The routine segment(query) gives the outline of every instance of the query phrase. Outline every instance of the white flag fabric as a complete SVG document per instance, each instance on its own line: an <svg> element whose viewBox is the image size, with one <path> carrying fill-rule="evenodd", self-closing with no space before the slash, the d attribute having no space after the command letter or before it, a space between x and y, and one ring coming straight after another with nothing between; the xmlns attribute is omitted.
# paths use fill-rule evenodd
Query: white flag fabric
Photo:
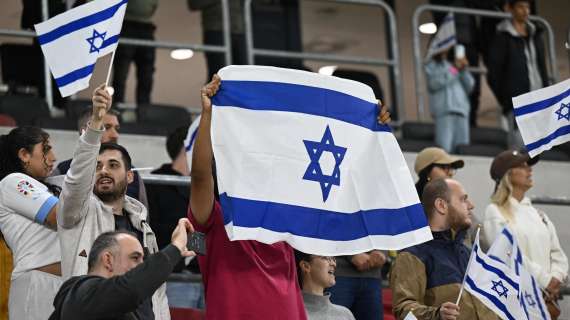
<svg viewBox="0 0 570 320"><path fill-rule="evenodd" d="M504 263L512 269L514 269L515 273L520 276L520 296L519 298L528 319L533 320L537 319L544 320L551 320L550 315L547 310L539 285L529 272L523 267L523 257L514 235L508 227L505 227L493 243L488 252L489 257L495 259Z"/></svg>
<svg viewBox="0 0 570 320"><path fill-rule="evenodd" d="M413 311L410 311L403 320L417 320L417 316L416 318L415 315L411 312Z"/></svg>
<svg viewBox="0 0 570 320"><path fill-rule="evenodd" d="M192 156L194 144L201 117L202 116L198 116L191 124L188 130L187 136L185 139L184 143L187 161L189 171L191 172L192 164Z"/></svg>
<svg viewBox="0 0 570 320"><path fill-rule="evenodd" d="M389 127L377 123L378 105L371 88L358 82L303 71L259 66L230 66L220 70L219 74L222 80L220 91L213 97L212 140L217 172L219 193L228 235L231 240L256 240L266 243L286 241L295 248L306 253L330 256L352 254L377 249L400 249L430 240L432 236L409 170L396 140Z"/></svg>
<svg viewBox="0 0 570 320"><path fill-rule="evenodd" d="M464 283L465 289L478 299L501 318L507 320L513 320L526 319L526 315L519 299L520 284L520 279L513 269L512 269L505 264L489 257L481 250L479 242L479 233L477 233L470 259L468 270L467 270Z"/></svg>
<svg viewBox="0 0 570 320"><path fill-rule="evenodd" d="M117 46L127 3L127 0L96 0L82 5L58 15L44 22L35 25L37 38L53 76L62 96L65 97L87 88L97 59L115 50Z"/></svg>
<svg viewBox="0 0 570 320"><path fill-rule="evenodd" d="M445 16L440 25L436 34L433 38L430 44L427 55L428 60L434 55L450 48L457 44L455 22L453 13L449 13L449 14Z"/></svg>
<svg viewBox="0 0 570 320"><path fill-rule="evenodd" d="M554 146L570 141L570 79L557 84L537 90L512 98L514 109L514 115L527 150L530 156L534 157L542 152L550 149Z"/></svg>

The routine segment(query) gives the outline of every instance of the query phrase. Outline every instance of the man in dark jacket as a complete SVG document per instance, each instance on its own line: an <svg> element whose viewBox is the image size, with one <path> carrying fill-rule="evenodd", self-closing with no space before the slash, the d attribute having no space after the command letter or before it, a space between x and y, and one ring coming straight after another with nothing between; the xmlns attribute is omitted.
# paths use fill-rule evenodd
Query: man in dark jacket
<svg viewBox="0 0 570 320"><path fill-rule="evenodd" d="M455 304L457 300L470 256L469 250L463 243L466 231L472 224L472 211L474 207L460 183L451 179L436 179L426 185L423 192L422 201L434 239L430 241L402 250L398 255L392 267L390 278L390 284L393 294L393 310L397 319L403 319L410 312L418 319L422 320L491 319L498 319L496 315L478 300L465 291L459 305Z"/></svg>
<svg viewBox="0 0 570 320"><path fill-rule="evenodd" d="M549 81L545 61L545 51L542 30L527 20L530 14L530 0L508 0L505 9L512 14L512 18L504 20L497 26L497 33L488 51L488 69L487 80L495 96L502 107L504 118L504 126L511 134L516 129L513 114L513 107L511 98L527 92L539 89L548 85ZM522 143L520 136L514 135L509 143L516 146Z"/></svg>
<svg viewBox="0 0 570 320"><path fill-rule="evenodd" d="M135 235L125 231L115 231L103 233L95 240L89 253L88 264L88 274L71 278L64 283L57 294L54 303L55 310L49 319L53 320L82 319L140 319L136 309L144 300L150 298L154 293L167 279L174 267L182 257L188 257L195 254L186 248L187 240L187 233L195 231L187 218L179 219L178 225L172 234L171 244L159 252L150 256L143 262L144 253L139 241Z"/></svg>

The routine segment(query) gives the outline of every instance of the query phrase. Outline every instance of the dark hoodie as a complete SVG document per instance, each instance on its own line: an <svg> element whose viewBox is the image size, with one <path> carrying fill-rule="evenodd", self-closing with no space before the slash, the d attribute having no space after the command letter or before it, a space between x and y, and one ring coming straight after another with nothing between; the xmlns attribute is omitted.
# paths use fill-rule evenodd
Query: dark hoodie
<svg viewBox="0 0 570 320"><path fill-rule="evenodd" d="M151 297L156 290L164 283L181 257L180 252L176 247L170 245L159 252L148 257L142 264L122 275L108 278L92 275L88 275L73 277L64 282L54 300L55 310L48 320L125 320L140 319L137 310L142 301Z"/></svg>

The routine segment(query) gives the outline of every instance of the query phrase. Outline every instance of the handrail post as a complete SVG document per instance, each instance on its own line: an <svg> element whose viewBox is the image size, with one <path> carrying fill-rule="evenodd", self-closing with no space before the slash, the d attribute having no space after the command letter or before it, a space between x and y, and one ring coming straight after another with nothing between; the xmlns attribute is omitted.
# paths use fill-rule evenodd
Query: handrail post
<svg viewBox="0 0 570 320"><path fill-rule="evenodd" d="M225 54L226 65L232 65L232 54L231 31L231 24L229 8L229 0L221 0L222 6L223 31Z"/></svg>
<svg viewBox="0 0 570 320"><path fill-rule="evenodd" d="M423 70L422 71L423 63L421 53L419 34L418 30L419 24L419 18L422 13L426 11L449 12L469 15L500 18L511 18L510 14L496 11L444 6L424 4L417 7L412 17L413 37L413 44L416 87L415 89L417 102L418 120L423 120L425 112L424 101L424 89L422 80ZM550 65L551 73L551 77L554 82L559 81L559 72L556 65L555 39L552 27L546 19L536 16L530 16L528 20L536 21L542 24L546 29L548 36L548 61Z"/></svg>
<svg viewBox="0 0 570 320"><path fill-rule="evenodd" d="M396 96L391 98L395 103L396 107L401 118L405 118L405 110L401 74L401 68L399 52L399 42L394 40L390 52L392 56L389 60L382 59L348 56L341 56L330 54L300 53L288 51L261 49L255 49L253 38L253 27L251 5L253 0L245 0L244 7L244 16L246 31L246 37L247 59L248 64L254 64L254 59L256 55L261 55L273 57L307 59L321 61L339 62L365 65L384 66L391 68L394 81L392 85L396 87ZM380 7L388 13L390 39L397 40L397 27L395 14L391 7L381 0L327 0L330 2L376 6Z"/></svg>
<svg viewBox="0 0 570 320"><path fill-rule="evenodd" d="M52 90L51 75L49 67L46 60L42 54L44 74L44 79L45 99L49 109L51 115L54 115L54 110ZM49 20L49 13L48 0L42 0L41 4L42 6L42 21Z"/></svg>

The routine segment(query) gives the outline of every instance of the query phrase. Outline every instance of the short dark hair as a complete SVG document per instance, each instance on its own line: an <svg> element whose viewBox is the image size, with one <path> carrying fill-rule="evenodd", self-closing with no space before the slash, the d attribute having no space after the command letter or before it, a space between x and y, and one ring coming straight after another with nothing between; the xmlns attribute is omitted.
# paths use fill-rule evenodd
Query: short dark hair
<svg viewBox="0 0 570 320"><path fill-rule="evenodd" d="M77 120L77 128L80 132L81 129L86 127L92 115L92 108L90 107L82 111L79 116ZM113 109L111 109L107 111L107 115L111 115L117 117L120 121L119 117L120 113Z"/></svg>
<svg viewBox="0 0 570 320"><path fill-rule="evenodd" d="M127 150L122 146L116 143L112 142L105 142L107 143L102 143L99 150L99 154L101 154L106 151L109 150L116 150L120 152L126 169L131 171L132 165L132 161L130 156Z"/></svg>
<svg viewBox="0 0 570 320"><path fill-rule="evenodd" d="M131 232L127 231L111 231L109 232L105 232L99 235L95 240L92 245L88 258L88 272L91 272L97 264L99 257L103 251L108 250L116 252L119 246L119 244L117 240L117 236L121 234L126 234L137 238L135 234Z"/></svg>
<svg viewBox="0 0 570 320"><path fill-rule="evenodd" d="M173 160L177 157L180 151L184 144L184 141L187 135L189 126L182 126L177 128L168 135L166 142L166 146L169 157Z"/></svg>
<svg viewBox="0 0 570 320"><path fill-rule="evenodd" d="M430 218L435 208L435 203L436 199L440 198L446 201L450 201L450 189L448 183L447 178L440 178L431 181L424 187L421 201L424 208L426 214L428 218Z"/></svg>
<svg viewBox="0 0 570 320"><path fill-rule="evenodd" d="M303 285L303 276L302 271L300 267L300 263L303 261L310 262L313 256L310 254L305 253L297 250L294 250L295 261L296 265L298 282L301 289L302 289Z"/></svg>

